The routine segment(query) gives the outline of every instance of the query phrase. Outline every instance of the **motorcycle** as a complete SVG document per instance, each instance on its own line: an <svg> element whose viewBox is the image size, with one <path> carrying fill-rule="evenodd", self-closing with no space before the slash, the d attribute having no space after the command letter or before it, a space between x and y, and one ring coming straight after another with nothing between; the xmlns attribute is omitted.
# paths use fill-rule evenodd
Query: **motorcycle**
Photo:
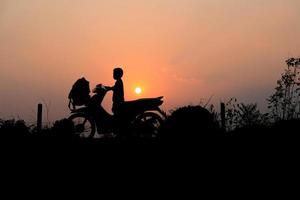
<svg viewBox="0 0 300 200"><path fill-rule="evenodd" d="M117 116L109 113L102 107L102 102L109 89L101 84L99 84L93 91L94 94L85 106L77 109L71 109L71 115L68 119L73 123L75 130L75 134L84 138L94 138L96 131L98 134L107 135L112 134L116 137L125 135L122 133L130 133L131 136L142 138L153 138L158 137L160 127L166 117L166 115L160 108L163 102L163 97L151 98L145 98L132 101L125 101L120 108Z"/></svg>

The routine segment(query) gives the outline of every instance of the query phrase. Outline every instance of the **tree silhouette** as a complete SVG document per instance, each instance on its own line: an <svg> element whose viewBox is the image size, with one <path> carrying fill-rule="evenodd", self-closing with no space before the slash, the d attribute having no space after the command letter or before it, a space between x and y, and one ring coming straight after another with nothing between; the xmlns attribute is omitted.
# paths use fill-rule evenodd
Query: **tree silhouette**
<svg viewBox="0 0 300 200"><path fill-rule="evenodd" d="M298 118L300 114L300 78L298 69L300 65L300 58L291 58L286 61L287 67L281 77L277 82L277 86L276 86L274 94L273 94L267 99L268 103L268 107L271 112L271 116L274 121L284 120L288 120Z"/></svg>

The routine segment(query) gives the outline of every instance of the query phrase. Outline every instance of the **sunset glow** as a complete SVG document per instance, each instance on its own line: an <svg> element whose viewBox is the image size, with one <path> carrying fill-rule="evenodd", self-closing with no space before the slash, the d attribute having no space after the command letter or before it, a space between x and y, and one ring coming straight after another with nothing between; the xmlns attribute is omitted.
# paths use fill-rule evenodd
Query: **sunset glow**
<svg viewBox="0 0 300 200"><path fill-rule="evenodd" d="M109 86L116 84L112 74L115 66L122 66L124 73L123 77L125 101L141 98L164 96L163 110L168 111L180 106L205 102L212 96L211 103L216 104L217 110L221 100L235 97L244 102L257 102L260 107L266 108L266 99L272 92L288 57L299 57L300 53L300 11L300 0L140 0L45 0L41 1L35 0L0 0L0 117L6 118L15 117L35 122L37 103L47 104L47 116L52 121L68 116L70 112L67 106L69 92L74 82L83 75L89 82L92 89L99 83ZM112 106L112 92L108 92L103 102L104 108L110 113Z"/></svg>

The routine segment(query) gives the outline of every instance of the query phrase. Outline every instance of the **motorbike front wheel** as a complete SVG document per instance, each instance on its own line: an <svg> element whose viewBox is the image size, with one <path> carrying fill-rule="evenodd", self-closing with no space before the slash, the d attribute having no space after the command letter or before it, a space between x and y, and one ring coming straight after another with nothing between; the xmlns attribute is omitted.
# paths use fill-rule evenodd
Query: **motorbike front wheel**
<svg viewBox="0 0 300 200"><path fill-rule="evenodd" d="M75 134L80 137L83 138L92 138L95 134L95 122L90 117L83 113L76 113L67 118L73 123L75 130Z"/></svg>

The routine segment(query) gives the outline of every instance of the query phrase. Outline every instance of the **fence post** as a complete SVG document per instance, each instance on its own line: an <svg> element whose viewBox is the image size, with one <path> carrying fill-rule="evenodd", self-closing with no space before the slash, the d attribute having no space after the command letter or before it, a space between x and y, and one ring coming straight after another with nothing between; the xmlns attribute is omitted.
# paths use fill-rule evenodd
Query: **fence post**
<svg viewBox="0 0 300 200"><path fill-rule="evenodd" d="M221 102L221 126L223 131L226 131L226 126L225 111L225 103Z"/></svg>
<svg viewBox="0 0 300 200"><path fill-rule="evenodd" d="M43 105L42 104L38 104L37 119L37 132L41 132L42 128L42 115Z"/></svg>

